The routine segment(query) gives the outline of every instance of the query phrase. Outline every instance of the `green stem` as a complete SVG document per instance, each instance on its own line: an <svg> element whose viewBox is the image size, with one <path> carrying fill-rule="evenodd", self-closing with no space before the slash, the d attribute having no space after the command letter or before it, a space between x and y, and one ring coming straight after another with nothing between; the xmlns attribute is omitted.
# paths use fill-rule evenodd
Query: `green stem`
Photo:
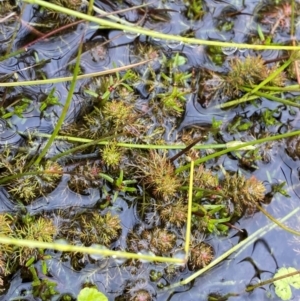
<svg viewBox="0 0 300 301"><path fill-rule="evenodd" d="M43 7L58 11L65 14L73 16L77 18L96 23L97 24L111 28L123 30L129 32L141 34L152 37L159 38L163 40L172 40L190 44L207 45L227 47L238 47L242 48L263 50L267 49L280 50L300 50L299 46L273 45L260 45L244 44L215 41L202 40L198 39L165 34L161 33L148 29L143 28L138 26L130 26L109 21L104 19L91 16L85 14L80 12L71 10L67 8L63 7L41 0L23 0L26 2L43 6Z"/></svg>
<svg viewBox="0 0 300 301"><path fill-rule="evenodd" d="M186 145L170 145L142 144L122 143L118 143L115 145L128 148L147 149L182 149L186 148ZM71 142L88 143L93 143L95 140L85 138L81 138L68 136L62 136L58 135L54 138L57 140L63 140ZM194 145L193 149L213 149L226 148L228 144L210 144L202 145L204 144ZM51 135L43 133L34 132L30 135L35 136L49 138ZM110 143L110 141L100 141L94 144L102 145L106 145ZM105 137L106 140L110 137ZM98 140L102 140L104 138L102 138Z"/></svg>
<svg viewBox="0 0 300 301"><path fill-rule="evenodd" d="M56 155L54 157L50 158L51 161L55 161L60 158L64 156L68 155L76 151L78 151L94 145L98 145L104 140L116 138L116 134L115 136L107 137L108 136L95 140L91 140L91 142L84 144L78 146L70 149L66 151ZM108 141L104 141L108 144L110 142Z"/></svg>
<svg viewBox="0 0 300 301"><path fill-rule="evenodd" d="M80 68L80 64L81 56L83 45L82 40L79 45L79 47L74 70L73 78L70 87L65 104L52 134L45 146L33 164L38 165L49 149L54 141L56 136L61 128L62 125L68 112L68 110L71 104L74 91L76 86L77 80L77 76L79 72ZM82 38L83 40L83 35Z"/></svg>
<svg viewBox="0 0 300 301"><path fill-rule="evenodd" d="M257 204L257 206L262 213L266 216L272 221L276 224L281 228L286 231L297 236L300 236L300 232L290 228L281 223L275 218L271 215L261 206Z"/></svg>
<svg viewBox="0 0 300 301"><path fill-rule="evenodd" d="M244 246L258 237L262 237L263 233L265 234L266 233L275 227L277 225L273 223L265 226L261 228L233 247L216 259L204 268L198 271L192 275L187 278L172 285L166 288L166 290L175 288L180 286L185 285L206 272L221 262L229 256ZM281 219L282 222L285 221L297 213L300 209L300 208L296 208L291 212Z"/></svg>
<svg viewBox="0 0 300 301"><path fill-rule="evenodd" d="M59 251L64 252L74 252L86 254L94 254L106 256L110 256L114 258L125 258L132 259L153 261L177 264L181 264L184 263L184 260L176 258L147 255L133 253L118 251L104 250L95 248L79 246L71 245L67 244L51 243L34 240L21 239L17 239L0 236L0 243L5 244L31 248L50 249Z"/></svg>
<svg viewBox="0 0 300 301"><path fill-rule="evenodd" d="M295 59L290 58L281 66L274 71L264 80L259 84L254 87L250 92L250 94L254 94L263 87L269 82L273 80L275 78L289 66L294 60Z"/></svg>
<svg viewBox="0 0 300 301"><path fill-rule="evenodd" d="M191 232L191 228L192 206L193 200L192 202L193 196L193 191L194 173L194 161L191 162L190 174L189 183L188 199L188 203L187 222L186 228L185 247L184 247L186 259L188 258L190 244Z"/></svg>
<svg viewBox="0 0 300 301"><path fill-rule="evenodd" d="M285 278L294 276L295 275L300 274L300 271L296 271L294 272L289 273L285 275L284 275L274 278L269 279L258 283L259 284L252 285L248 285L245 290L245 292L251 292L255 289L262 286L266 285Z"/></svg>
<svg viewBox="0 0 300 301"><path fill-rule="evenodd" d="M265 86L261 89L264 90L270 91L285 92L296 91L300 91L300 86L298 85L291 85L283 87L271 86ZM242 88L251 88L251 87L245 86ZM256 87L258 85L253 85L252 87Z"/></svg>
<svg viewBox="0 0 300 301"><path fill-rule="evenodd" d="M252 95L245 98L246 97L244 97L237 99L229 101L225 103L220 104L212 107L212 109L223 109L228 108L232 106L238 105L245 102L251 101L257 99L259 99L259 97L254 95ZM275 92L274 94L276 94Z"/></svg>
<svg viewBox="0 0 300 301"><path fill-rule="evenodd" d="M6 176L0 179L0 185L5 183L11 180L12 180L23 177L28 176L44 174L50 175L53 174L53 176L57 176L58 173L48 172L44 170L45 171L40 171L26 172L22 173L14 174L10 176Z"/></svg>
<svg viewBox="0 0 300 301"><path fill-rule="evenodd" d="M274 101L287 105L300 108L300 104L294 102L289 100L280 98L263 92L258 91L253 94L256 94L258 96L266 98L270 100ZM251 91L251 89L244 87L242 87L242 90L247 91Z"/></svg>
<svg viewBox="0 0 300 301"><path fill-rule="evenodd" d="M8 87L25 86L29 86L47 84L59 83L61 82L72 81L73 77L74 76L69 76L71 77L53 78L42 80L36 80L24 81L16 82L0 83L0 87ZM151 60L145 60L141 62L128 65L114 68L102 71L90 73L85 74L77 76L77 80L87 78L96 77L110 74L115 73L129 69L148 63ZM0 60L1 62L1 57Z"/></svg>
<svg viewBox="0 0 300 301"><path fill-rule="evenodd" d="M199 159L195 161L195 165L198 165L205 162L209 160L220 156L235 150L237 150L246 146L254 145L264 143L270 141L278 140L281 139L294 136L296 135L300 135L300 130L296 131L295 131L277 135L251 141L243 143L239 145L232 147L226 149L212 154ZM175 173L179 173L186 170L190 168L190 164L187 164L176 169Z"/></svg>

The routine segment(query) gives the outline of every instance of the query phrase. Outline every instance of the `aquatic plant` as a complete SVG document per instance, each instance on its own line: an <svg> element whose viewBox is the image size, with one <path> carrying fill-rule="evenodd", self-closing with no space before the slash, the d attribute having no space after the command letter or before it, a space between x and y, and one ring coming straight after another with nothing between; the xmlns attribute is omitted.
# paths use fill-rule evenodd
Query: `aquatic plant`
<svg viewBox="0 0 300 301"><path fill-rule="evenodd" d="M212 62L218 66L221 66L224 62L226 58L226 56L223 51L222 47L218 46L208 46L206 50L208 55Z"/></svg>
<svg viewBox="0 0 300 301"><path fill-rule="evenodd" d="M261 56L248 56L243 60L237 58L233 58L230 63L230 70L225 79L225 83L224 90L227 95L231 96L235 96L240 93L241 87L246 86L252 86L255 84L257 84L268 77L276 68L276 66L269 69L265 63ZM281 73L276 77L270 83L276 86L282 86L284 82L285 78L283 73Z"/></svg>
<svg viewBox="0 0 300 301"><path fill-rule="evenodd" d="M228 206L223 204L216 205L204 204L202 205L194 201L192 207L193 221L193 225L203 233L226 234L228 230L228 226L226 225L231 219L231 217Z"/></svg>
<svg viewBox="0 0 300 301"><path fill-rule="evenodd" d="M189 19L194 20L198 20L204 15L203 2L202 0L184 0L184 2L187 8L186 11L186 17Z"/></svg>
<svg viewBox="0 0 300 301"><path fill-rule="evenodd" d="M117 146L117 142L111 142L108 144L101 150L102 158L105 164L109 167L115 168L118 167L121 161L122 157L123 150L119 147Z"/></svg>
<svg viewBox="0 0 300 301"><path fill-rule="evenodd" d="M193 241L191 243L189 259L188 260L188 266L190 270L193 270L200 269L206 266L213 260L214 256L214 251L212 247L212 246L205 242L195 243L197 242Z"/></svg>
<svg viewBox="0 0 300 301"><path fill-rule="evenodd" d="M172 232L165 229L156 228L151 231L151 238L150 242L149 247L155 254L165 254L171 251L175 245L176 239L176 234Z"/></svg>
<svg viewBox="0 0 300 301"><path fill-rule="evenodd" d="M101 292L95 287L86 287L82 289L77 297L77 300L80 301L108 301L108 298Z"/></svg>
<svg viewBox="0 0 300 301"><path fill-rule="evenodd" d="M194 180L194 186L197 187L205 189L211 189L213 190L217 188L219 184L219 180L217 175L213 174L210 170L205 168L203 165L199 165L196 169L195 167Z"/></svg>
<svg viewBox="0 0 300 301"><path fill-rule="evenodd" d="M282 299L283 300L291 300L292 298L292 292L290 286L294 287L296 289L300 289L300 277L299 273L296 269L291 267L287 268L286 267L282 267L275 273L274 277L276 280L276 278L284 276L296 272L297 274L292 276L286 277L282 279L274 281L275 291L276 295Z"/></svg>
<svg viewBox="0 0 300 301"><path fill-rule="evenodd" d="M134 120L136 115L133 110L133 106L127 104L122 101L112 100L111 102L107 102L103 108L102 112L106 120L111 122L112 125L115 130L115 132L117 132L123 129L126 125L131 124Z"/></svg>
<svg viewBox="0 0 300 301"><path fill-rule="evenodd" d="M23 219L23 222L19 221L14 229L13 237L20 239L25 239L43 242L53 242L54 237L58 230L52 220L48 218L42 216L38 217L31 217L27 216L27 217ZM20 247L15 250L10 259L13 262L17 262L21 265L25 265L28 260L33 256L36 260L39 256L39 250L32 248L24 247Z"/></svg>
<svg viewBox="0 0 300 301"><path fill-rule="evenodd" d="M93 111L83 116L83 121L81 124L80 120L76 125L71 125L65 129L66 132L72 135L72 134L79 135L83 137L88 137L92 139L97 139L103 136L105 132L107 130L104 123L104 118L102 112L99 108L95 107L94 107Z"/></svg>
<svg viewBox="0 0 300 301"><path fill-rule="evenodd" d="M149 169L148 165L153 164L145 161L149 160L150 155L144 159L138 158L139 161L137 162L135 157L131 156L128 160L132 160L132 165L138 165L141 161L146 162L139 167L135 169L138 170L138 174L133 176L126 171L127 165L122 166L119 177L115 180L115 176L118 176L113 168L109 168L105 171L107 175L106 179L110 178L113 179L109 184L107 180L107 186L113 186L113 190L122 191L129 191L130 188L134 189L134 187L127 187L128 182L125 181L130 181L132 180L123 180L123 169L127 179L128 174L130 177L129 179L136 176L136 177L141 179L142 184L144 184L153 191L156 197L154 205L155 209L151 208L153 216L159 214L160 216L154 223L154 228L151 230L148 229L139 234L135 236L138 241L138 247L140 247L135 250L141 249L144 245L151 249L150 245L153 245L152 249L158 252L164 252L171 253L172 251L171 246L174 240L171 236L175 234L176 238L178 233L172 232L174 224L177 227L182 227L184 215L183 212L186 208L185 204L186 194L181 184L182 184L180 178L184 178L182 182L186 184L185 178L187 177L187 173L179 174L175 175L174 169L174 165L178 163L180 169L181 160L174 162L170 160L166 160L166 163L162 164L163 168L167 167L166 170L168 171L170 166L170 173L172 173L172 177L167 177L169 181L172 181L167 184L169 185L174 182L171 180L177 181L177 186L164 195L164 188L168 188L166 183L162 183L164 184L163 188L157 188L162 184L153 180L156 176L155 172L155 168ZM116 125L114 118L110 118L106 119L104 115L108 116L104 111L107 103L113 103L114 101L121 102L128 96L128 98L133 96L134 92L130 91L134 88L134 84L135 78L131 83L123 81L124 84L121 85L120 83L122 75L118 77L113 75L109 80L103 94L99 93L96 97L94 104L98 110L95 109L92 114L94 124L86 128L86 133L88 136L88 131L92 129L94 125L96 129L95 132L98 139L103 134L107 134L111 130L118 134L123 134L124 127L128 127L125 122L123 126L117 126L118 130L114 130ZM221 216L223 210L226 211L224 208L227 204L231 208L231 196L223 195L222 192L217 196L217 192L222 188L223 183L222 181L219 188L215 182L213 173L209 174L209 170L207 175L208 179L207 187L205 187L206 184L204 180L203 172L195 182L198 181L199 185L196 187L194 187L194 195L199 194L195 197L198 197L199 205L205 209L198 213L204 213L203 220L205 220L206 226L204 231L217 228L218 224L223 222L221 218L215 218L220 214ZM176 93L182 89L181 92L186 88L185 85L189 86L189 78L185 78L185 73L176 72L176 65L185 64L187 60L182 56L178 54L173 61L169 62L167 67L165 67L166 71L164 73L165 77L165 81L168 85L168 89L167 92L171 91L175 91ZM84 244L84 237L80 236L80 232L89 221L89 219L93 219L93 215L84 213L82 214L87 216L84 220L80 218L81 213L72 219L72 232L69 237L74 234L72 241L78 243L79 238ZM147 128L149 131L141 133L137 132L135 137L137 137L138 141L148 142L151 141L155 141L155 144L159 144L159 141L152 138L148 138L144 133L148 135L150 131L152 131L151 125ZM143 197L143 206L147 206L150 207L147 202L150 197L142 186L138 187L141 193L135 196L136 201L139 202ZM101 171L96 169L95 173L91 173L95 180L95 183L88 182L85 187L87 189L92 187L88 185L94 185L96 186L99 182L97 178ZM154 233L163 240L167 241L167 249L162 249L160 245L156 246L157 242L154 237ZM179 210L177 217L179 221L174 220L173 224L168 222L167 219L172 219L172 210L178 210ZM85 234L87 237L88 232L95 233L94 229L97 227L94 225L86 228L89 230L85 230ZM81 136L86 137L81 131L81 126L84 127L83 122L77 124L77 133L83 135ZM149 118L153 118L153 124L157 123L156 122L155 118L157 118L155 110L153 110L153 117L152 114L148 114ZM170 138L174 132L166 132L170 129L166 129L165 136L164 134L166 140ZM195 153L190 152L188 155L191 160L198 159ZM157 172L159 176L158 179L161 182L166 175L161 172ZM193 221L193 225L192 232L197 227L197 223L198 219L194 218ZM211 190L215 189L216 193L204 192L208 194L201 194L204 189ZM210 197L205 200L207 203L204 205L201 199L205 195ZM116 227L117 222L111 224L106 221L106 226ZM109 191L106 196L107 196L107 200L111 200L111 191ZM135 287L135 292L142 291L146 289ZM221 204L207 204L212 201L221 202ZM219 206L212 209L204 206L206 205ZM106 21L106 20L111 17L109 15L104 18L98 18ZM162 135L157 135L158 139L161 141L163 140ZM247 189L253 190L253 185L248 185ZM74 171L74 169L70 171L70 175L73 172L80 172L79 169ZM157 146L144 145L141 147L146 147L148 148ZM161 76L160 75L160 70L157 69L157 77ZM145 10L145 17L149 16L147 10ZM177 84L176 89L173 89L172 84ZM181 111L183 109L185 104L183 99ZM84 180L89 180L88 175L85 175ZM178 199L183 200L181 204L177 203ZM92 148L98 152L98 146ZM140 151L139 155L141 158L144 154ZM189 195L190 201L192 198L192 191ZM105 211L99 211L98 214L104 214ZM181 115L179 112L173 114L177 116ZM150 213L147 217L148 222L150 219ZM126 99L130 104L130 105L135 106L131 102ZM159 151L153 151L162 156ZM133 30L139 27L132 26ZM211 157L207 156L207 157L201 159L208 159ZM237 134L241 128L237 128ZM151 178L151 174L153 170L153 178ZM74 83L76 78L76 74L74 77ZM117 81L119 86L115 86ZM119 140L121 141L125 138L123 137ZM141 297L145 299L145 294ZM155 92L159 91L160 86ZM245 184L242 188L246 189ZM162 234L162 236L158 236L160 235L159 230ZM135 254L130 255L134 258ZM79 51L78 60L80 56L80 52ZM147 109L144 109L143 112L146 112ZM116 23L117 27L120 23ZM75 74L79 72L75 70ZM72 92L68 95L72 96ZM161 122L162 118L157 122ZM92 133L90 137L94 137ZM82 170L83 174L86 170ZM166 212L162 211L166 208ZM164 260L168 260L167 256ZM131 298L135 298L134 294ZM127 301L131 296L127 297ZM172 121L176 118L172 118L171 122ZM81 252L82 259L84 258ZM188 217L191 216L189 212ZM171 228L164 228L169 226ZM139 262L140 266L143 264ZM96 115L100 112L99 116ZM108 192L103 189L102 191ZM162 104L163 109L165 109L163 105ZM85 264L82 262L82 266ZM219 152L218 156L221 155ZM160 106L162 102L160 101ZM54 133L53 137L56 135ZM38 159L38 164L40 161ZM155 164L159 165L160 163ZM157 249L160 248L160 251ZM131 121L129 117L130 123ZM187 231L188 233L191 231ZM84 260L80 260L83 262ZM42 158L43 156L39 157ZM135 95L134 98L135 101Z"/></svg>
<svg viewBox="0 0 300 301"><path fill-rule="evenodd" d="M295 136L295 137L288 138L286 142L286 151L290 157L294 160L298 160L300 157L300 140L299 136Z"/></svg>
<svg viewBox="0 0 300 301"><path fill-rule="evenodd" d="M44 279L40 280L37 274L35 267L32 265L28 268L32 275L33 280L31 284L32 286L32 293L34 297L38 297L43 301L51 300L52 296L59 294L59 293L56 289L57 283L49 280L50 279Z"/></svg>
<svg viewBox="0 0 300 301"><path fill-rule="evenodd" d="M21 200L25 203L30 203L34 199L50 192L55 188L59 181L62 175L62 168L58 163L54 163L48 160L43 167L43 165L37 166L35 165L31 167L29 171L34 173L31 175L26 175L23 177L17 178L11 181L7 184L8 190L13 196ZM12 164L16 163L15 170L16 173L24 173L27 161L22 157L16 156Z"/></svg>
<svg viewBox="0 0 300 301"><path fill-rule="evenodd" d="M129 300L132 301L149 301L153 300L153 299L151 295L147 290L142 289L140 290L135 291L137 292L132 293L132 295Z"/></svg>
<svg viewBox="0 0 300 301"><path fill-rule="evenodd" d="M165 152L161 155L156 151L150 150L148 157L140 156L137 159L137 164L133 165L137 168L138 175L142 180L148 187L153 189L154 193L158 196L162 196L167 199L172 197L177 191L180 186L180 179L176 176L174 172L174 168L172 164L168 159Z"/></svg>
<svg viewBox="0 0 300 301"><path fill-rule="evenodd" d="M235 213L239 218L243 213L252 214L257 210L257 204L264 199L266 189L262 182L253 176L247 179L242 175L236 174L232 175L227 174L221 184L223 194L233 202L234 206Z"/></svg>
<svg viewBox="0 0 300 301"><path fill-rule="evenodd" d="M3 0L2 2L1 0L0 13L0 17L4 17L7 14L13 11L14 5L12 5L12 1L7 0Z"/></svg>
<svg viewBox="0 0 300 301"><path fill-rule="evenodd" d="M20 147L20 152L16 152L8 147L5 147L0 155L0 159L1 161L0 166L2 169L2 181L7 178L11 180L5 182L7 189L11 195L24 203L30 203L35 198L45 195L54 189L62 176L62 167L57 163L49 161L46 161L39 165L34 165L27 169L30 157L30 153L23 153L23 151ZM21 176L24 172L27 175ZM19 174L19 177L15 176Z"/></svg>
<svg viewBox="0 0 300 301"><path fill-rule="evenodd" d="M40 30L43 30L51 28L53 29L58 28L64 25L74 23L77 19L77 18L61 13L57 12L56 10L48 9L44 9L43 12L42 18L47 21L47 26L41 27ZM86 6L82 0L70 0L72 1L64 0L51 0L51 3L77 11L80 11L85 12L86 10ZM41 24L43 24L42 21Z"/></svg>
<svg viewBox="0 0 300 301"><path fill-rule="evenodd" d="M78 220L82 228L79 230L75 228L71 231L74 234L79 236L84 244L89 245L94 243L99 244L103 244L108 246L115 240L119 237L122 228L120 219L117 215L113 215L109 212L102 216L97 212L93 212L89 214L83 214L78 217L79 218L74 221Z"/></svg>
<svg viewBox="0 0 300 301"><path fill-rule="evenodd" d="M134 281L127 286L124 291L124 295L123 296L121 296L126 298L126 300L135 301L152 301L153 299L153 295L150 289L151 288L150 286L145 279L140 279L136 281Z"/></svg>
<svg viewBox="0 0 300 301"><path fill-rule="evenodd" d="M162 221L165 225L173 224L174 225L180 228L186 223L187 215L187 211L188 209L187 204L185 204L183 200L178 200L180 201L176 201L171 204L163 205L159 208L159 214Z"/></svg>
<svg viewBox="0 0 300 301"><path fill-rule="evenodd" d="M169 115L180 116L184 110L184 105L186 101L186 97L185 96L190 93L190 90L181 89L175 85L169 87L168 91L167 91L163 93L157 94L157 96L162 104L162 110L165 115Z"/></svg>
<svg viewBox="0 0 300 301"><path fill-rule="evenodd" d="M71 190L77 193L82 194L88 194L88 189L91 188L99 188L99 187L102 183L101 176L100 178L99 174L101 170L101 166L99 162L97 161L95 162L87 161L83 163L85 164L80 164L78 165L72 170L70 178L68 182L68 185Z"/></svg>
<svg viewBox="0 0 300 301"><path fill-rule="evenodd" d="M12 265L13 266L10 261L11 256L14 252L14 247L11 245L7 245L1 244L0 251L0 291L2 290L1 288L3 284L3 278L9 274L10 274ZM14 235L13 224L14 220L13 217L8 214L0 214L0 235L6 237L13 237Z"/></svg>

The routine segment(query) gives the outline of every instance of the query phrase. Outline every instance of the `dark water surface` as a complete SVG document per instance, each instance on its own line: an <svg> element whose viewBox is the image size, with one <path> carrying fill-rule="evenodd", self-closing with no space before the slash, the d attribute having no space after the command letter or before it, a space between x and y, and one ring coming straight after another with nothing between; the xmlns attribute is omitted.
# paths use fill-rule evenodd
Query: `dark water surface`
<svg viewBox="0 0 300 301"><path fill-rule="evenodd" d="M28 46L33 41L38 37L25 23L43 32L53 29L50 22L44 20L44 14L38 6L27 5L21 2L15 10L17 16L0 23L0 54L4 55L10 46L10 53L26 46L26 52L0 61L0 82L8 82L72 76L70 69L75 63L78 47L84 33L81 66L82 73L90 73L138 62L144 59L143 53L136 53L138 43L148 43L159 50L159 56L173 57L177 52L188 60L179 70L190 72L194 70L196 78L196 92L186 95L185 109L181 116L165 116L164 124L159 124L158 117L149 117L153 125L150 132L160 127L165 129L164 139L170 143L174 142L183 130L193 127L210 128L213 119L223 122L218 136L209 135L208 143L224 143L234 140L248 141L260 138L260 133L281 133L300 129L299 109L286 106L263 98L224 110L216 107L227 99L220 91L206 98L197 92L207 72L228 73L230 60L235 57L245 58L250 55L260 55L267 61L287 54L282 51L265 51L257 52L252 50L238 51L225 56L220 50L221 64L214 62L210 49L203 45L188 45L125 33L119 30L101 29L95 24L89 24L87 30L83 23ZM93 283L112 300L128 300L121 297L127 287L135 283L135 290L144 289L151 293L153 300L207 300L209 294L215 293L221 295L232 293L241 294L229 300L280 300L275 294L273 285L257 289L252 293L243 293L248 284L272 278L278 267L294 267L299 270L300 239L276 227L257 238L256 242L231 255L221 263L188 285L165 291L157 288L157 283L149 280L149 270L165 271L166 264L143 263L132 268L112 259L93 261L87 259L78 271L73 270L71 262L61 260L61 255L48 250L52 257L48 262L51 280L56 282L60 294L69 293L76 297L85 281ZM183 35L190 31L198 39L251 43L257 40L257 25L267 35L274 28L274 16L263 17L266 7L271 7L274 1L203 1L203 16L197 20L187 16L188 6L183 0L151 2L151 8L158 10L146 19L144 27L176 35ZM277 193L266 208L270 214L279 219L299 207L300 189L299 185L300 163L297 150L298 140L272 142L259 150L265 159L255 161L256 168L248 168L241 165L236 154L232 153L207 163L207 168L215 168L222 175L221 169L231 172L238 170L248 178L254 176L263 182L269 193L273 184L287 183L284 187L289 197ZM0 143L3 148L7 144L17 148L25 144L24 138L19 132L38 130L42 133L51 133L62 111L70 86L70 81L57 84L12 87L0 87L0 97L5 113L13 111L13 103L22 98L30 99L29 104L21 116L15 115L0 119ZM89 189L89 195L81 195L68 188L69 175L65 174L52 192L35 200L25 208L29 214L48 214L60 225L64 219L58 214L58 210L67 210L74 214L88 208L93 208L105 198L98 189ZM135 197L120 193L111 211L120 216L122 223L122 236L111 247L118 249L126 249L126 237L133 227L141 222ZM72 123L77 119L83 108L92 108L94 98L85 91L88 86L92 91L93 83L88 79L78 80L64 126ZM10 284L0 300L40 300L31 295L31 283L22 278L21 272L17 271L9 280ZM216 258L238 243L237 231L232 228L227 236L209 235L204 239L214 247ZM273 224L260 212L240 219L235 225L250 235L267 224ZM142 1L96 1L95 6L109 12L142 4ZM0 211L17 213L20 208L3 187L0 191ZM135 90L136 106L150 105L154 93L149 93L142 80ZM273 32L273 43L290 43L290 28L287 21ZM228 131L228 127L239 116L253 124L249 132ZM41 103L53 88L61 104L48 107L42 114L40 108ZM161 280L162 284L172 284L191 275L191 271L186 267L169 277ZM277 121L275 125L262 124L260 117L266 109L278 111L273 114ZM132 23L138 22L144 14L135 11L117 14L122 19ZM70 146L57 140L51 149L52 154L62 152ZM300 230L298 213L287 222L290 227ZM295 24L296 41L300 38L299 24L300 18L296 13ZM145 76L146 66L135 69L141 76ZM153 61L153 69L160 69L160 60ZM293 290L294 301L300 297L298 290ZM280 96L286 98L297 97L295 93ZM286 84L296 84L291 79ZM41 60L45 63L34 67ZM155 20L161 14L163 20ZM100 44L111 39L105 46ZM59 294L52 299L59 300ZM170 156L176 153L170 150ZM282 1L287 5L290 1Z"/></svg>

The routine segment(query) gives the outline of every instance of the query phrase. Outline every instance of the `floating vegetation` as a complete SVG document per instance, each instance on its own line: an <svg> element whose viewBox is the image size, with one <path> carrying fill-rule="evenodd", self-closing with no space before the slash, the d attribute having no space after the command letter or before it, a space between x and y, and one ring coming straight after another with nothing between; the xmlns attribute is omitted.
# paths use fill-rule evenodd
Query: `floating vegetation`
<svg viewBox="0 0 300 301"><path fill-rule="evenodd" d="M167 157L165 152L161 155L155 151L150 151L148 157L144 157L140 156L137 160L137 164L135 166L140 177L147 187L151 188L156 195L161 196L165 198L171 198L177 191L180 186L180 179L176 176L174 167Z"/></svg>
<svg viewBox="0 0 300 301"><path fill-rule="evenodd" d="M222 190L225 196L226 196L234 203L235 213L239 217L245 213L249 214L253 214L257 209L256 204L264 199L266 189L262 182L257 179L253 176L247 180L244 176L240 176L236 174L232 176L227 174L222 184Z"/></svg>
<svg viewBox="0 0 300 301"><path fill-rule="evenodd" d="M192 245L190 249L190 253L188 265L190 270L200 269L206 266L213 260L214 256L214 252L213 248L209 244L204 242L200 242L200 243L196 245Z"/></svg>
<svg viewBox="0 0 300 301"><path fill-rule="evenodd" d="M0 287L5 299L68 300L103 299L139 301L161 300L165 298L165 290L190 283L190 288L176 291L184 300L189 292L194 300L225 300L236 295L234 284L242 281L248 291L248 271L244 266L235 272L234 260L240 264L251 264L251 269L274 272L277 268L277 236L271 246L261 237L272 228L264 225L258 211L262 212L273 221L292 210L300 194L298 182L299 145L297 128L299 111L299 85L291 85L299 77L298 64L299 54L286 45L297 45L299 8L297 3L263 1L253 10L254 5L238 6L220 1L162 1L134 8L128 1L102 1L92 2L56 0L45 2L26 0L20 11L13 1L1 1L0 40L3 45L0 69L0 116L4 120L0 132L1 205L0 236L9 239L0 246ZM269 267L267 261L260 262L255 253L256 246L261 247L276 264ZM246 241L254 245L252 254L245 259L236 251L242 246L250 248ZM289 291L289 285L275 284L266 288L271 298L279 289ZM224 295L213 293L230 282L233 292ZM193 280L216 264L220 266L198 282ZM78 19L78 12L88 12L94 22ZM255 228L263 229L258 240L251 236ZM70 16L60 12L59 7L71 9ZM254 41L258 45L233 43L239 41ZM275 219L264 208L267 204L271 207ZM282 262L289 266L288 260L294 256L286 256ZM10 20L23 25L14 29ZM296 255L299 249L284 250ZM230 261L220 262L234 253ZM139 33L129 33L126 26ZM249 223L253 228L247 237ZM176 34L168 39L167 32ZM206 38L198 45L200 36ZM272 51L257 52L259 48Z"/></svg>

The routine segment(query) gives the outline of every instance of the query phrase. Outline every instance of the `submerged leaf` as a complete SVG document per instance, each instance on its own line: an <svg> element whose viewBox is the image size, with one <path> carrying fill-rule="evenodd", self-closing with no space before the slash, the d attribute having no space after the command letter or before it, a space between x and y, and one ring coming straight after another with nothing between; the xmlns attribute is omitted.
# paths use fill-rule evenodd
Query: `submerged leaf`
<svg viewBox="0 0 300 301"><path fill-rule="evenodd" d="M275 287L275 291L276 295L282 299L283 300L290 300L292 296L292 292L290 286L288 284L284 285L283 284Z"/></svg>
<svg viewBox="0 0 300 301"><path fill-rule="evenodd" d="M274 282L276 295L279 297L283 300L290 300L292 296L292 293L290 285L299 290L300 286L300 276L299 274L291 276L281 279ZM296 269L291 267L287 268L283 267L278 270L278 271L274 276L274 278L280 277L289 274L293 273L298 271Z"/></svg>

